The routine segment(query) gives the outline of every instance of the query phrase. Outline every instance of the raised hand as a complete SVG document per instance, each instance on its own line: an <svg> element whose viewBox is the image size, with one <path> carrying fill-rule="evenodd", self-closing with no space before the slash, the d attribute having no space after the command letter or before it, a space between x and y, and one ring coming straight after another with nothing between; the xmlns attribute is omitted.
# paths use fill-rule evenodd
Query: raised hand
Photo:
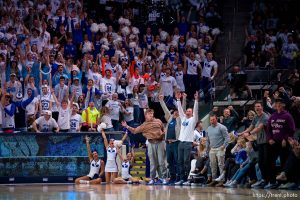
<svg viewBox="0 0 300 200"><path fill-rule="evenodd" d="M163 95L159 95L159 100L162 101L164 100L164 96Z"/></svg>
<svg viewBox="0 0 300 200"><path fill-rule="evenodd" d="M197 90L196 93L194 95L195 100L199 100L199 95Z"/></svg>
<svg viewBox="0 0 300 200"><path fill-rule="evenodd" d="M127 127L127 123L124 121L122 121L121 124L123 127Z"/></svg>
<svg viewBox="0 0 300 200"><path fill-rule="evenodd" d="M182 95L181 95L180 91L176 91L175 96L178 101L180 99Z"/></svg>

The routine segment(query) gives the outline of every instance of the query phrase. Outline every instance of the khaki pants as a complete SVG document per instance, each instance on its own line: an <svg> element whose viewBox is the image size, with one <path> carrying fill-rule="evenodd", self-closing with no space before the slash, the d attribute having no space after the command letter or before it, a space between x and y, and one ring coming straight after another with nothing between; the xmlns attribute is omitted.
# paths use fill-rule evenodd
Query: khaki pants
<svg viewBox="0 0 300 200"><path fill-rule="evenodd" d="M162 142L156 143L149 143L147 147L148 151L148 155L150 162L150 178L153 179L156 177L156 171L157 171L160 177L158 178L163 178L163 179L167 178L167 169L165 164L166 156L165 147L165 143L163 140Z"/></svg>
<svg viewBox="0 0 300 200"><path fill-rule="evenodd" d="M217 148L211 148L209 152L210 165L212 174L212 178L215 179L217 178L217 170L219 166L220 175L221 174L222 174L224 169L225 163L225 150L221 150L221 147Z"/></svg>

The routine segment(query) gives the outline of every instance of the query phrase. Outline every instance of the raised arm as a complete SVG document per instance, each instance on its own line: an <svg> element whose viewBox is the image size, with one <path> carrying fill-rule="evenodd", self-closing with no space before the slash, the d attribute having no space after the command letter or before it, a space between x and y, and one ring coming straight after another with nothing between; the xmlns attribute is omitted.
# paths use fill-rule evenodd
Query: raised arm
<svg viewBox="0 0 300 200"><path fill-rule="evenodd" d="M105 133L103 129L101 131L104 143L106 150L108 147L108 141Z"/></svg>
<svg viewBox="0 0 300 200"><path fill-rule="evenodd" d="M182 106L184 113L186 110L186 103L187 95L188 94L184 93L182 95Z"/></svg>
<svg viewBox="0 0 300 200"><path fill-rule="evenodd" d="M177 105L180 118L184 118L185 116L183 109L181 105L180 96L181 98L181 94L178 90L178 92L176 92L175 96L177 100Z"/></svg>
<svg viewBox="0 0 300 200"><path fill-rule="evenodd" d="M164 96L163 95L159 95L159 102L163 110L165 115L165 119L168 120L169 120L170 116L171 118L171 113L167 107L164 101Z"/></svg>
<svg viewBox="0 0 300 200"><path fill-rule="evenodd" d="M91 150L90 145L89 141L90 143L90 138L87 136L85 136L86 143L88 154L89 160L90 162L94 159L93 158Z"/></svg>
<svg viewBox="0 0 300 200"><path fill-rule="evenodd" d="M195 119L195 122L199 121L198 120L198 112L199 108L198 103L199 98L198 91L197 91L194 96L195 98L193 111L193 115Z"/></svg>

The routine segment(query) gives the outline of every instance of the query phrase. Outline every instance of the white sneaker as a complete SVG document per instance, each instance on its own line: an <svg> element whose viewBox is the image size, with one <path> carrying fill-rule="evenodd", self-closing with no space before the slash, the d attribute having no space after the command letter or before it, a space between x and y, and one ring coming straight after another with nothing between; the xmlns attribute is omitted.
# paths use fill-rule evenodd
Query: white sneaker
<svg viewBox="0 0 300 200"><path fill-rule="evenodd" d="M225 176L223 172L217 179L214 180L217 182L225 181L224 180Z"/></svg>
<svg viewBox="0 0 300 200"><path fill-rule="evenodd" d="M185 186L191 186L191 185L190 181L187 181L182 184Z"/></svg>
<svg viewBox="0 0 300 200"><path fill-rule="evenodd" d="M176 181L175 185L181 185L185 182L182 180L181 180L177 182Z"/></svg>
<svg viewBox="0 0 300 200"><path fill-rule="evenodd" d="M82 184L89 184L89 181L85 180L79 180L79 183Z"/></svg>
<svg viewBox="0 0 300 200"><path fill-rule="evenodd" d="M154 180L152 178L148 183L148 185L153 185L154 184Z"/></svg>
<svg viewBox="0 0 300 200"><path fill-rule="evenodd" d="M163 185L167 185L168 183L169 182L165 179L163 179L162 182Z"/></svg>

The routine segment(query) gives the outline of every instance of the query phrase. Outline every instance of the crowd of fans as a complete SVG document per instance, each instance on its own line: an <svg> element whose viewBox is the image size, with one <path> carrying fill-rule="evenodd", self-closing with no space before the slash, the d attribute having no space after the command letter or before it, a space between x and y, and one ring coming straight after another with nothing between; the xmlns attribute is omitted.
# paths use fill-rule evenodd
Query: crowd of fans
<svg viewBox="0 0 300 200"><path fill-rule="evenodd" d="M192 8L186 11L178 9L175 13L178 21L172 24L172 30L164 30L163 24L147 25L138 23L138 14L141 10L132 7L132 2L99 3L94 7L103 11L102 15L94 12L90 4L83 1L73 0L59 1L53 0L23 1L1 1L0 58L1 62L2 120L2 129L6 132L26 129L44 132L55 130L66 131L95 131L98 123L105 122L108 130L119 130L120 121L125 120L129 123L137 125L144 121L144 109L151 108L157 110L156 116L162 119L162 110L159 105L158 95L163 94L168 107L175 106L173 96L175 90L187 93L190 100L196 91L202 90L202 98L206 101L210 100L212 92L212 83L218 71L218 65L213 56L213 46L220 31L215 25L214 17L219 21L220 17L214 8L218 5L213 2L206 2L192 11L197 13L196 21L190 24ZM43 116L51 116L51 123L45 123Z"/></svg>
<svg viewBox="0 0 300 200"><path fill-rule="evenodd" d="M142 26L136 22L140 10L124 3L119 3L107 5L101 1L96 7L103 10L104 16L94 13L97 18L93 18L83 1L73 0L60 1L56 0L20 1L7 0L1 2L0 53L1 77L1 123L3 132L11 133L16 130L42 132L92 132L101 131L105 139L105 132L125 129L129 134L142 132L148 141L148 154L150 161L150 184L171 184L180 185L203 184L233 187L242 184L255 188L273 189L279 186L277 181L287 183L279 187L287 189L296 189L300 176L298 172L300 152L299 137L300 101L295 89L299 82L297 55L298 31L286 26L280 26L280 21L285 19L281 16L276 16L279 12L267 4L254 4L253 17L249 30L251 37L245 48L248 67L256 66L273 68L274 60L280 60L281 66L291 68L293 72L285 85L280 85L276 91L265 91L263 102L255 102L254 111L249 111L247 116L242 119L232 106L224 109L222 116L217 106L210 113L210 126L203 131L202 122L198 120L198 101L211 101L214 80L218 72L218 65L214 58L213 47L220 31L216 25L220 17L216 10L217 6L216 1L205 2L197 7L197 22L192 24L190 18L191 9L185 13L176 10L177 23L172 30L164 30L163 26ZM92 170L89 175L76 183L87 183L92 178L102 181L96 174L107 172L113 177L115 172L115 166L106 166L104 171L97 152L88 152ZM110 163L117 155L113 141L105 141ZM170 175L167 181L166 159ZM191 161L190 157L193 150L196 158ZM237 131L239 126L243 126L245 130ZM131 158L122 158L127 164ZM276 162L279 155L280 167ZM237 96L243 95L234 90Z"/></svg>

